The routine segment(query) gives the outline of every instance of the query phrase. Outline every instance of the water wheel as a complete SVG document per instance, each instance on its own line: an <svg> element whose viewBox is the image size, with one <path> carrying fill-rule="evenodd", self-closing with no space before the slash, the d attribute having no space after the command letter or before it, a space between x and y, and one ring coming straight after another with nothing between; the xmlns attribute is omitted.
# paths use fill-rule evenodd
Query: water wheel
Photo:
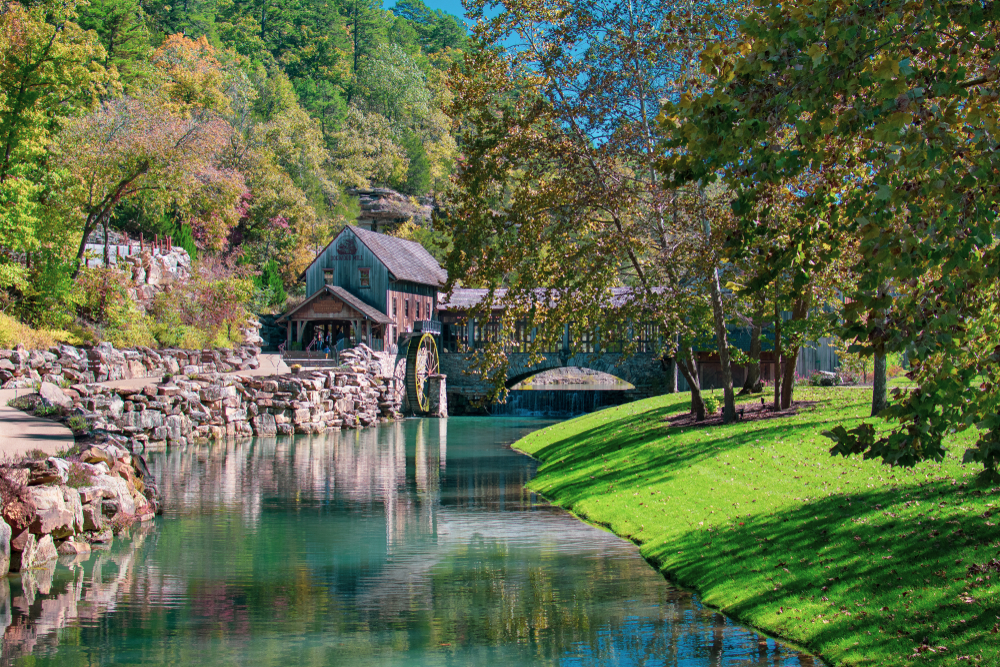
<svg viewBox="0 0 1000 667"><path fill-rule="evenodd" d="M439 373L439 360L437 348L433 335L429 334L410 337L407 350L405 384L407 398L410 410L417 414L427 414L430 409L430 399L428 377Z"/></svg>

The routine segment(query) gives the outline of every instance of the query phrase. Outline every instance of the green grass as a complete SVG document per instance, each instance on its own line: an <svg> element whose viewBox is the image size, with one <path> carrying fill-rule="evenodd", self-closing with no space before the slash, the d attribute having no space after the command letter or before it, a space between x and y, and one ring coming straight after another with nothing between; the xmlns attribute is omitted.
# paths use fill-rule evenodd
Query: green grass
<svg viewBox="0 0 1000 667"><path fill-rule="evenodd" d="M851 389L797 389L795 399L818 401L794 417L703 428L668 428L663 417L687 410L689 394L664 396L605 410L535 432L513 445L542 461L531 488L581 517L638 543L645 558L658 565L669 579L700 592L702 600L742 622L800 645L837 665L1000 665L1000 569L970 575L969 566L997 559L1000 542L1000 489L978 486L978 468L959 464L973 433L957 435L943 464L925 463L913 469L891 469L877 462L830 457L830 442L819 433L836 424L854 425L869 414L870 393Z"/></svg>

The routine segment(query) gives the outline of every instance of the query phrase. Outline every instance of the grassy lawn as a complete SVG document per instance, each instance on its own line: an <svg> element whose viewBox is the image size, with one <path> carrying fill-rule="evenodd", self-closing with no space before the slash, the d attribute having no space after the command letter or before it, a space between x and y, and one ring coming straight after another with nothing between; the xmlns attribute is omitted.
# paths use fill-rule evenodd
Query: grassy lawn
<svg viewBox="0 0 1000 667"><path fill-rule="evenodd" d="M870 412L870 393L853 389L805 389L796 390L796 399L818 402L792 417L706 428L668 428L663 417L687 410L688 394L663 396L598 412L535 432L514 445L543 462L531 487L552 501L639 544L644 557L657 564L668 578L700 592L703 600L744 623L807 648L835 665L1000 665L1000 563L978 570L1000 556L1000 490L978 484L979 468L959 464L965 447L975 436L970 432L956 437L944 464L924 463L911 470L888 468L877 462L830 457L830 442L819 432L838 423L853 426Z"/></svg>

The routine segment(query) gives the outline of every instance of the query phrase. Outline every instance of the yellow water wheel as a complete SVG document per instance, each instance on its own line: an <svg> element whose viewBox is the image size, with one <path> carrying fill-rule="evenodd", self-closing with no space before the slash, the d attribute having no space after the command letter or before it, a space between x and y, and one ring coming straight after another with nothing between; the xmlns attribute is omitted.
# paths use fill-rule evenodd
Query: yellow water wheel
<svg viewBox="0 0 1000 667"><path fill-rule="evenodd" d="M427 414L430 409L430 399L428 377L439 373L439 360L437 348L433 335L429 334L410 337L407 350L405 383L408 402L411 411L418 414Z"/></svg>

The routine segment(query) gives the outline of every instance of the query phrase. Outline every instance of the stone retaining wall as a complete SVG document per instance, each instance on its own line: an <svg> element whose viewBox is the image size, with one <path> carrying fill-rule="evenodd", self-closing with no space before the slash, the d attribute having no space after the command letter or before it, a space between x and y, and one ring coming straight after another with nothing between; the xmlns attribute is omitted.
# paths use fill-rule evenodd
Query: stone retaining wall
<svg viewBox="0 0 1000 667"><path fill-rule="evenodd" d="M34 387L44 381L60 386L138 378L156 377L166 373L190 375L205 373L224 373L258 368L260 348L255 345L245 345L232 350L189 350L171 349L155 350L145 347L117 350L109 343L103 343L91 348L75 347L63 344L45 351L29 351L20 346L14 350L0 350L0 388L6 389Z"/></svg>
<svg viewBox="0 0 1000 667"><path fill-rule="evenodd" d="M298 374L266 377L224 376L217 374L179 374L168 381L149 385L140 390L108 387L96 384L75 385L67 394L72 412L86 418L93 429L124 435L134 439L133 446L153 448L169 445L184 445L191 441L299 433L314 434L340 428L359 428L400 418L400 401L395 379L383 373L381 364L361 350L354 349L341 353L342 366Z"/></svg>
<svg viewBox="0 0 1000 667"><path fill-rule="evenodd" d="M64 458L50 457L46 459L28 460L0 467L0 499L3 503L0 521L0 578L10 572L23 572L41 566L61 555L72 556L89 553L92 548L106 548L118 532L137 522L150 522L159 511L159 500L155 484L142 457L129 452L127 439L105 436L104 442L86 445L80 453Z"/></svg>

